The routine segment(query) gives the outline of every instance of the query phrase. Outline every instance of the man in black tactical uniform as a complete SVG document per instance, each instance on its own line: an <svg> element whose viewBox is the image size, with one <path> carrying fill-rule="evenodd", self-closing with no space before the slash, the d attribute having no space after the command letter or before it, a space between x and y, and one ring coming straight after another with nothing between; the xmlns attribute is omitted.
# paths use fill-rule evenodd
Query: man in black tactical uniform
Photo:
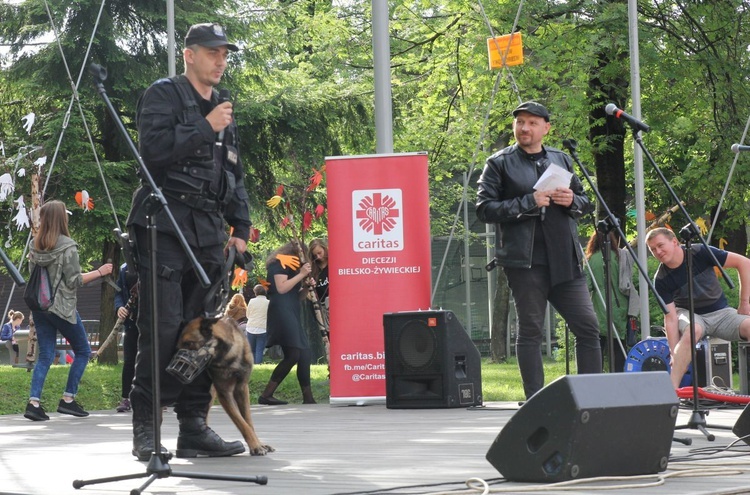
<svg viewBox="0 0 750 495"><path fill-rule="evenodd" d="M141 155L157 186L161 188L178 227L213 284L223 277L224 249L234 246L239 254L245 252L250 227L248 198L244 183L244 173L237 146L237 127L233 120L231 101L220 101L214 87L219 84L227 64L227 52L239 49L229 41L219 24L196 24L188 31L183 52L185 67L184 75L159 80L147 89L138 105L137 118ZM206 425L206 416L211 405L211 379L205 371L186 386L165 371L175 350L178 335L185 323L202 314L208 289L201 286L165 212L160 210L154 216L157 233L157 288L150 287L151 271L146 227L150 189L145 181L135 192L127 225L137 251L141 284L141 302L137 322L140 332L134 382L130 397L133 410L133 455L146 462L154 450L153 406L173 405L179 422L176 456L186 458L201 456L228 456L244 452L242 441L226 442ZM153 404L151 353L151 292L157 290L159 316L158 327L161 404ZM234 229L227 242L225 221Z"/></svg>

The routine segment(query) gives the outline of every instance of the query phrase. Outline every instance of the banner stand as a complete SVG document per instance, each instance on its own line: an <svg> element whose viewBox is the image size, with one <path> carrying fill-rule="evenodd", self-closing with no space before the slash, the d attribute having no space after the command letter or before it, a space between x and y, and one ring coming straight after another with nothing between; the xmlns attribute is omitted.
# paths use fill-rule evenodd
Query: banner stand
<svg viewBox="0 0 750 495"><path fill-rule="evenodd" d="M383 315L390 312L429 310L431 291L431 252L427 153L403 153L395 154L331 157L326 158L328 201L330 323L331 333L330 356L330 404L335 405L385 404L385 364Z"/></svg>

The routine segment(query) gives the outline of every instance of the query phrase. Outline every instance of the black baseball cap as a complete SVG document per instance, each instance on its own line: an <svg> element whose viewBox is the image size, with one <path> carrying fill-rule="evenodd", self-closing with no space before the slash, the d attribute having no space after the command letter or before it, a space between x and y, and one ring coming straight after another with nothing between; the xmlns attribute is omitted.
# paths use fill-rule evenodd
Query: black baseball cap
<svg viewBox="0 0 750 495"><path fill-rule="evenodd" d="M185 46L198 45L213 48L213 47L226 46L228 50L235 51L240 50L236 45L229 42L221 25L214 23L203 23L191 26L185 39Z"/></svg>
<svg viewBox="0 0 750 495"><path fill-rule="evenodd" d="M525 112L544 118L546 122L550 122L550 115L547 109L541 104L537 102L533 101L527 101L522 103L514 110L513 110L512 114L515 118L520 112Z"/></svg>

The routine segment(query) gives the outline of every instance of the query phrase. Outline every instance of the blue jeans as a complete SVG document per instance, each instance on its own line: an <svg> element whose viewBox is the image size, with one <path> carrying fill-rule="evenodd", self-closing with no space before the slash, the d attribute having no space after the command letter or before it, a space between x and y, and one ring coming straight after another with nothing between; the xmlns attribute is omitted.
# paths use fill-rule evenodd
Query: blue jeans
<svg viewBox="0 0 750 495"><path fill-rule="evenodd" d="M256 364L261 364L263 360L263 356L266 345L267 337L267 333L255 334L247 333L248 342L249 342L253 356L254 362Z"/></svg>
<svg viewBox="0 0 750 495"><path fill-rule="evenodd" d="M33 311L32 313L37 333L39 353L38 360L34 368L31 383L30 400L40 400L48 371L54 359L56 342L56 336L58 331L68 340L75 354L75 358L69 370L67 383L63 396L75 397L77 393L79 384L90 358L91 351L86 332L80 317L76 311L77 322L73 324L52 313Z"/></svg>

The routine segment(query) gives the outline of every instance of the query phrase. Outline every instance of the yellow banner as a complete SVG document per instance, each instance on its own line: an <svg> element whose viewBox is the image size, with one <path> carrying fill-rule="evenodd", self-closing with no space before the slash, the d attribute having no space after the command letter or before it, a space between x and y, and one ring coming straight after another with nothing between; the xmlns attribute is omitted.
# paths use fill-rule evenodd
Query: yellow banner
<svg viewBox="0 0 750 495"><path fill-rule="evenodd" d="M505 61L505 66L513 66L523 64L523 49L521 32L511 34L487 39L489 62L490 69L497 69L502 67L502 63L503 57L507 50L507 55ZM510 50L507 49L510 42Z"/></svg>

